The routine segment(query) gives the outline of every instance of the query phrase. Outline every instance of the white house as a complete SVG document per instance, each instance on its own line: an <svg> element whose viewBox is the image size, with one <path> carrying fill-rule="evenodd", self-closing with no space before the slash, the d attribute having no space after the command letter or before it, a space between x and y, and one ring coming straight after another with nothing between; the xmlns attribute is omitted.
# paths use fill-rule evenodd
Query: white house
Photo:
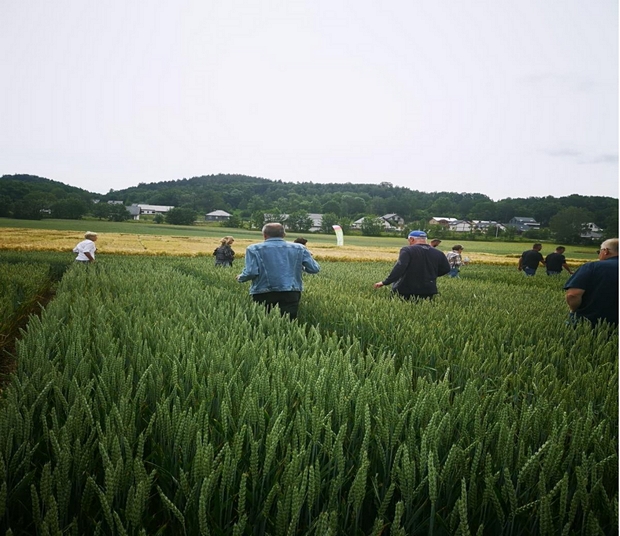
<svg viewBox="0 0 620 536"><path fill-rule="evenodd" d="M466 220L458 220L449 224L449 230L456 232L470 232L474 230L474 227L473 223Z"/></svg>
<svg viewBox="0 0 620 536"><path fill-rule="evenodd" d="M432 225L440 225L444 227L449 227L451 223L452 224L457 222L458 220L457 218L447 217L434 217L429 220L429 224Z"/></svg>
<svg viewBox="0 0 620 536"><path fill-rule="evenodd" d="M351 223L350 228L351 229L353 230L357 230L361 229L362 224L364 220L363 216L362 218L358 219Z"/></svg>
<svg viewBox="0 0 620 536"><path fill-rule="evenodd" d="M159 214L163 214L167 213L171 209L175 207L171 206L162 206L158 205L138 204L134 203L126 208L134 220L139 220L141 215L145 214L152 215ZM114 202L115 204L118 202Z"/></svg>
<svg viewBox="0 0 620 536"><path fill-rule="evenodd" d="M127 210L131 216L134 220L139 220L140 213L140 209L138 205L137 204L133 204L131 205L126 207Z"/></svg>
<svg viewBox="0 0 620 536"><path fill-rule="evenodd" d="M489 228L493 228L501 231L505 231L505 226L495 221L481 220L473 220L472 222L474 225L475 230L479 230L485 233Z"/></svg>
<svg viewBox="0 0 620 536"><path fill-rule="evenodd" d="M205 215L205 221L225 221L229 220L232 215L229 213L223 210L215 210Z"/></svg>
<svg viewBox="0 0 620 536"><path fill-rule="evenodd" d="M389 223L392 230L402 230L405 222L402 217L395 213L389 213L391 214L386 214L380 217L384 220Z"/></svg>
<svg viewBox="0 0 620 536"><path fill-rule="evenodd" d="M392 224L381 217L377 217L376 219L381 220L382 227L387 231L396 230L396 228L392 226ZM350 228L354 230L360 230L365 219L365 216L351 223Z"/></svg>
<svg viewBox="0 0 620 536"><path fill-rule="evenodd" d="M309 230L311 232L317 232L321 230L322 223L322 219L323 215L322 214L314 213L309 213L308 215L309 217L312 221L312 225Z"/></svg>
<svg viewBox="0 0 620 536"><path fill-rule="evenodd" d="M140 214L146 214L150 215L159 214L165 214L175 206L149 205L151 204L139 204L137 205L140 209Z"/></svg>
<svg viewBox="0 0 620 536"><path fill-rule="evenodd" d="M278 214L264 213L263 215L265 224L266 223L275 223L273 222L281 223L283 224L286 229L286 225L285 223L289 216L289 214L281 213L283 214Z"/></svg>
<svg viewBox="0 0 620 536"><path fill-rule="evenodd" d="M582 238L588 238L592 240L597 240L602 238L603 234L603 229L597 226L594 222L589 222L584 225L584 229L580 236Z"/></svg>

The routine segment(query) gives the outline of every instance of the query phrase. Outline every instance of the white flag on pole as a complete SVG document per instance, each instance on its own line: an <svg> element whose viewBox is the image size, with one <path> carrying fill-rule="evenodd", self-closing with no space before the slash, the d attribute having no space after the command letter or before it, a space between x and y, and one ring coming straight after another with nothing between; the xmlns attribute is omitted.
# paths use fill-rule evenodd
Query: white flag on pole
<svg viewBox="0 0 620 536"><path fill-rule="evenodd" d="M343 231L340 225L334 225L332 226L335 232L337 240L337 246L343 246Z"/></svg>

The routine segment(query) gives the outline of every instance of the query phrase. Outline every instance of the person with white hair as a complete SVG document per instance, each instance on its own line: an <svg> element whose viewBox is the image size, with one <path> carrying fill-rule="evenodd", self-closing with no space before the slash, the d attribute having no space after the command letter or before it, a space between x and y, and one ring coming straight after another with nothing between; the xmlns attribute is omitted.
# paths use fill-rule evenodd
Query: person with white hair
<svg viewBox="0 0 620 536"><path fill-rule="evenodd" d="M84 240L77 244L73 250L73 252L77 254L75 261L82 263L91 263L95 262L95 255L96 247L95 243L97 239L97 233L88 231L84 236Z"/></svg>
<svg viewBox="0 0 620 536"><path fill-rule="evenodd" d="M603 242L598 253L598 261L585 263L569 278L564 286L566 292L565 297L571 314L575 320L584 319L595 325L600 322L604 321L617 326L618 322L618 295L619 291L618 258L618 238L612 238Z"/></svg>
<svg viewBox="0 0 620 536"><path fill-rule="evenodd" d="M251 281L250 291L253 301L263 304L269 310L277 306L283 315L288 315L291 320L297 318L299 305L303 288L302 273L315 274L320 271L320 267L305 246L299 243L288 242L284 240L285 230L281 223L266 223L262 230L264 242L248 246L245 255L245 265L242 273L237 276L237 281L242 282Z"/></svg>

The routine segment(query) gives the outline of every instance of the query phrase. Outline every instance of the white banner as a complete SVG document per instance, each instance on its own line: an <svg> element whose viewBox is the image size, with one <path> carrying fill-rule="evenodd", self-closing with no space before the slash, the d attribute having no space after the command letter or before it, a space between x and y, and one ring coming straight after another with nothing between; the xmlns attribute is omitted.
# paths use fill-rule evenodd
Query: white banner
<svg viewBox="0 0 620 536"><path fill-rule="evenodd" d="M344 241L343 240L343 233L342 229L340 225L334 225L332 226L335 232L337 240L337 246L343 246Z"/></svg>

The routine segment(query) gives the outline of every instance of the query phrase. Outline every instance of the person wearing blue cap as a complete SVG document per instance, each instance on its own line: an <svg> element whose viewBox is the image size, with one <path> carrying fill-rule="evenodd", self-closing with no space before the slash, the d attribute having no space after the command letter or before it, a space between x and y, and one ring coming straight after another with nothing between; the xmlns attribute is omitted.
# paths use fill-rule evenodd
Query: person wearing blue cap
<svg viewBox="0 0 620 536"><path fill-rule="evenodd" d="M409 233L408 238L409 245L404 247L400 250L399 257L391 272L385 280L373 284L376 289L391 284L393 293L405 299L432 299L438 292L436 282L437 278L450 273L450 266L444 254L437 249L426 243L427 235L424 231L414 230Z"/></svg>

